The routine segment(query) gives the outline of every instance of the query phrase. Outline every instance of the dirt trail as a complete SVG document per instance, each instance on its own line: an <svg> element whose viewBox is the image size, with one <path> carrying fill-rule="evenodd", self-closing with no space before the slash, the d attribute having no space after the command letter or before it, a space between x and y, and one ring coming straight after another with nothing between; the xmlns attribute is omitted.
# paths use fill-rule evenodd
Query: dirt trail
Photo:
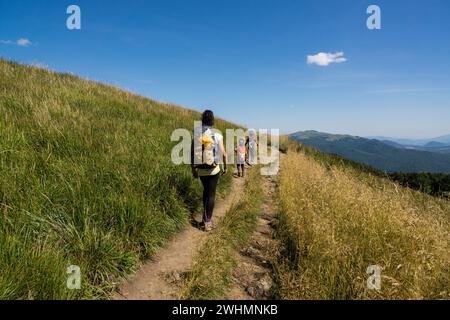
<svg viewBox="0 0 450 320"><path fill-rule="evenodd" d="M240 268L236 268L233 274L233 285L228 293L227 298L231 300L253 300L270 299L272 290L273 282L271 276L271 260L274 255L274 250L277 246L273 236L273 227L276 222L276 206L274 202L277 183L277 176L269 176L264 178L263 191L264 189L264 199L261 210L261 213L258 219L258 224L256 229L252 235L248 245L237 254L237 262Z"/></svg>
<svg viewBox="0 0 450 320"><path fill-rule="evenodd" d="M177 299L179 295L179 284L182 276L189 268L198 249L208 234L192 226L188 226L186 229L177 234L173 240L160 250L154 258L143 265L137 273L132 276L122 284L112 299L119 300L166 300ZM239 178L237 179L233 178L230 194L224 198L217 201L214 213L214 224L217 225L220 220L243 193L245 179Z"/></svg>
<svg viewBox="0 0 450 320"><path fill-rule="evenodd" d="M274 228L278 222L277 217L277 208L276 195L280 169L280 161L285 156L276 149L272 149L271 154L265 161L272 157L276 160L266 173L271 175L263 177L263 202L261 208L257 226L251 237L248 245L236 253L237 264L240 266L234 270L233 277L233 284L226 297L231 300L260 300L273 298L273 289L272 268L271 264L273 258L277 255L275 251L278 247L277 241L274 237Z"/></svg>

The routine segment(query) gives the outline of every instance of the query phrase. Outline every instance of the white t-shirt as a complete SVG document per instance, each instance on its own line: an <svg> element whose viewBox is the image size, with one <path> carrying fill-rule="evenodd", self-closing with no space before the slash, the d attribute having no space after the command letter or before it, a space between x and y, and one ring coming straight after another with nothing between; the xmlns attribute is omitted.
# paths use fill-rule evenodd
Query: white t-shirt
<svg viewBox="0 0 450 320"><path fill-rule="evenodd" d="M198 175L201 176L213 176L220 173L221 171L221 167L222 166L218 165L216 167L211 169L207 169L199 168L198 171ZM215 131L214 132L214 136L216 140L216 146L217 150L216 151L216 155L220 154L219 146L222 141L223 143L223 136L219 133ZM219 161L219 163L222 163L222 159L218 159L215 161Z"/></svg>

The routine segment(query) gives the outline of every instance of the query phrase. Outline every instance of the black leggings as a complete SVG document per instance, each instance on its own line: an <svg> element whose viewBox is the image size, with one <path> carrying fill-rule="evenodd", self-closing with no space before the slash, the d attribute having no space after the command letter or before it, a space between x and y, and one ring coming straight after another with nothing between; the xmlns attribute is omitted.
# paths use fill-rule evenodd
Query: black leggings
<svg viewBox="0 0 450 320"><path fill-rule="evenodd" d="M218 174L211 176L201 176L200 179L202 183L204 188L203 193L203 199L204 213L203 218L204 222L211 222L212 217L215 204L216 189L218 182L220 174Z"/></svg>
<svg viewBox="0 0 450 320"><path fill-rule="evenodd" d="M238 173L239 175L242 171L242 175L244 175L245 165L243 164L237 164Z"/></svg>

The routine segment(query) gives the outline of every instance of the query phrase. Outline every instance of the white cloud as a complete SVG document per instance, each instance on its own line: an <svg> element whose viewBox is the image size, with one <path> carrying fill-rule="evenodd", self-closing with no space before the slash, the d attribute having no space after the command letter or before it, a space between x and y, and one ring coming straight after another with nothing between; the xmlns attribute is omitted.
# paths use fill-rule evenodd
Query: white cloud
<svg viewBox="0 0 450 320"><path fill-rule="evenodd" d="M26 47L31 45L32 44L29 40L25 38L20 38L22 39L17 40L16 44L20 46L22 46Z"/></svg>
<svg viewBox="0 0 450 320"><path fill-rule="evenodd" d="M6 40L0 40L0 44L11 45L15 45L25 47L31 46L32 44L32 43L29 39L25 38L21 38L16 41Z"/></svg>
<svg viewBox="0 0 450 320"><path fill-rule="evenodd" d="M348 60L344 57L344 52L328 53L324 53L322 52L315 55L308 55L307 58L307 63L310 64L315 64L319 66L327 66L331 64L332 63L342 63Z"/></svg>

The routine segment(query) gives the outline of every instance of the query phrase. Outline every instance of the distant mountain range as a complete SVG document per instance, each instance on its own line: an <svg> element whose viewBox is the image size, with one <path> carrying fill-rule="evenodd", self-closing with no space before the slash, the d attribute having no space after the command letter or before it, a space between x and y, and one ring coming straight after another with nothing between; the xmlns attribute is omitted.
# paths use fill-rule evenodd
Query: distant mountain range
<svg viewBox="0 0 450 320"><path fill-rule="evenodd" d="M395 147L414 150L434 152L450 154L450 135L446 135L430 139L415 140L411 139L401 139L385 137L368 137L368 139L375 139Z"/></svg>
<svg viewBox="0 0 450 320"><path fill-rule="evenodd" d="M387 172L420 172L443 173L450 173L450 135L428 140L417 140L397 139L381 137L366 138L348 135L342 135L332 134L314 131L304 131L295 133L290 135L291 138L307 146L314 147L324 152L336 154L348 159L362 163Z"/></svg>
<svg viewBox="0 0 450 320"><path fill-rule="evenodd" d="M389 141L394 142L401 145L408 146L422 146L422 147L427 145L430 144L438 143L438 144L450 146L450 134L430 139L421 139L417 140L411 139L402 139L394 138L379 136L372 137L368 137L368 139L375 139L381 141Z"/></svg>

